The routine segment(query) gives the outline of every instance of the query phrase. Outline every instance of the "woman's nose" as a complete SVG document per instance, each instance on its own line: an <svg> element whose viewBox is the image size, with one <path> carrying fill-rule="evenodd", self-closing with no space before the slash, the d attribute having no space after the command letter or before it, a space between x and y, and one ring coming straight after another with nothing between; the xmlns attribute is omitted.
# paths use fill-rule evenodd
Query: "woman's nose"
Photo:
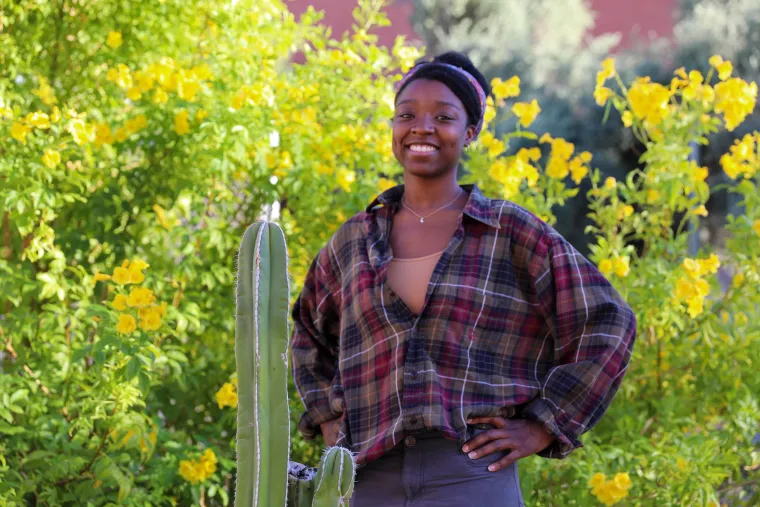
<svg viewBox="0 0 760 507"><path fill-rule="evenodd" d="M427 116L422 116L417 119L413 125L411 129L412 133L416 134L421 133L433 133L433 126L432 119Z"/></svg>

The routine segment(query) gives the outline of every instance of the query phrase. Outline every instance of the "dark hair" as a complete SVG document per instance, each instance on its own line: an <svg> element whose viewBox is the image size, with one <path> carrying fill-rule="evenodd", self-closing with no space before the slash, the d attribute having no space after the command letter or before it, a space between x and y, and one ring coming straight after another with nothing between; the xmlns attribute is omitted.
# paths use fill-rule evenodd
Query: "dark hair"
<svg viewBox="0 0 760 507"><path fill-rule="evenodd" d="M412 81L419 79L425 79L439 81L448 87L462 102L467 113L469 125L477 125L483 113L477 92L466 76L445 65L436 65L436 63L443 63L458 67L468 72L479 82L487 97L491 92L490 86L482 74L465 54L454 51L449 51L436 57L431 61L419 62L412 71L413 75L403 84L396 93L397 97Z"/></svg>

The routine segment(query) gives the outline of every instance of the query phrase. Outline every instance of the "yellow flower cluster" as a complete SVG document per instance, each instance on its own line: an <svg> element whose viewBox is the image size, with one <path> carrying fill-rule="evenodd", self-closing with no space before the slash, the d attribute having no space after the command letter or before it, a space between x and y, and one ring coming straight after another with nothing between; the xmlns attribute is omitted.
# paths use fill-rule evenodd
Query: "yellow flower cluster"
<svg viewBox="0 0 760 507"><path fill-rule="evenodd" d="M524 127L529 127L537 117L541 110L536 99L534 99L531 103L519 102L513 105L512 111L518 118L520 124Z"/></svg>
<svg viewBox="0 0 760 507"><path fill-rule="evenodd" d="M616 256L610 259L602 259L599 264L599 269L605 276L609 276L613 272L620 277L625 277L629 274L630 268L630 256Z"/></svg>
<svg viewBox="0 0 760 507"><path fill-rule="evenodd" d="M271 107L275 101L274 91L270 85L257 82L256 84L243 86L235 95L232 100L231 105L237 111L246 105L266 105Z"/></svg>
<svg viewBox="0 0 760 507"><path fill-rule="evenodd" d="M605 473L595 473L589 481L588 484L592 489L593 494L603 503L607 506L612 506L627 496L632 483L628 473L618 473L612 478L607 481Z"/></svg>
<svg viewBox="0 0 760 507"><path fill-rule="evenodd" d="M609 99L614 93L612 90L604 86L606 81L616 76L616 71L614 61L612 58L607 58L602 63L602 69L597 73L596 80L596 84L594 92L594 97L598 105L603 106L606 104Z"/></svg>
<svg viewBox="0 0 760 507"><path fill-rule="evenodd" d="M169 98L169 93L176 93L178 97L189 102L195 101L197 94L207 81L214 80L208 64L203 64L187 69L180 66L171 58L165 57L141 70L132 71L127 65L121 64L109 69L106 75L107 80L113 82L122 89L130 100L135 101L142 99L143 95L155 89L152 100L156 104L162 104L167 102Z"/></svg>
<svg viewBox="0 0 760 507"><path fill-rule="evenodd" d="M639 77L630 88L627 96L633 116L637 119L644 121L647 126L655 126L661 123L670 113L669 104L671 96L670 90L664 86L658 83L652 83L650 77Z"/></svg>
<svg viewBox="0 0 760 507"><path fill-rule="evenodd" d="M523 180L527 180L528 186L533 188L536 184L539 176L538 169L530 163L535 162L541 158L541 153L540 149L534 147L529 149L523 148L513 157L507 159L501 158L495 161L489 168L489 174L491 178L498 182L503 186L504 198L508 199L515 195L519 190L520 185Z"/></svg>
<svg viewBox="0 0 760 507"><path fill-rule="evenodd" d="M209 447L198 460L181 460L179 466L179 473L184 479L192 484L204 482L216 471L217 459L213 451Z"/></svg>
<svg viewBox="0 0 760 507"><path fill-rule="evenodd" d="M760 219L758 219L753 222L753 226L752 227L754 232L760 237Z"/></svg>
<svg viewBox="0 0 760 507"><path fill-rule="evenodd" d="M122 33L117 31L110 31L107 37L106 44L113 49L120 47L123 43Z"/></svg>
<svg viewBox="0 0 760 507"><path fill-rule="evenodd" d="M551 144L551 151L548 163L546 169L546 174L552 178L563 179L569 174L574 183L579 184L584 177L588 174L588 169L587 164L591 162L592 156L590 152L583 152L574 157L573 156L575 145L561 138L553 138L548 134L544 134L539 140L540 143L547 143Z"/></svg>
<svg viewBox="0 0 760 507"><path fill-rule="evenodd" d="M749 84L745 81L739 78L733 78L726 81L719 83L715 86L716 101L715 106L716 113L723 114L727 130L732 131L740 124L744 121L747 116L753 112L755 107L758 93L758 85L754 82Z"/></svg>
<svg viewBox="0 0 760 507"><path fill-rule="evenodd" d="M687 74L684 68L682 67L674 71L675 77L671 79L670 94L675 94L680 90L684 99L689 101L696 100L701 101L704 107L708 107L713 101L715 97L714 89L708 84L704 84L704 77L699 71L693 70Z"/></svg>
<svg viewBox="0 0 760 507"><path fill-rule="evenodd" d="M11 127L11 136L17 141L25 145L27 141L26 138L34 129L43 130L49 129L53 123L57 123L61 118L61 114L58 108L54 107L52 113L49 115L41 111L30 113L23 119L20 119L14 122ZM12 111L8 108L3 110L3 117L6 113L12 117Z"/></svg>
<svg viewBox="0 0 760 507"><path fill-rule="evenodd" d="M217 403L220 409L224 408L226 406L237 407L238 401L238 395L236 390L236 386L231 383L225 383L219 390L215 395Z"/></svg>
<svg viewBox="0 0 760 507"><path fill-rule="evenodd" d="M514 76L506 81L503 81L499 78L494 78L491 82L492 95L499 101L499 105L503 105L503 100L512 97L516 97L520 95L520 79L518 76Z"/></svg>
<svg viewBox="0 0 760 507"><path fill-rule="evenodd" d="M726 175L735 180L740 176L748 179L754 176L760 166L757 154L760 140L760 133L756 132L752 134L747 134L740 140L736 140L730 148L730 151L722 156L720 160L721 165Z"/></svg>
<svg viewBox="0 0 760 507"><path fill-rule="evenodd" d="M125 312L130 308L137 309L137 316L140 328L147 331L154 331L160 328L162 322L162 318L166 316L166 302L159 305L154 304L156 299L152 290L142 287L135 287L128 294L118 293L110 305L119 312ZM114 269L113 275L95 273L94 281L100 281L113 280L117 285L137 284L142 283L145 278L142 271L150 265L139 259L125 260L121 266ZM116 329L120 334L128 334L134 332L138 326L138 321L131 313L120 313Z"/></svg>
<svg viewBox="0 0 760 507"><path fill-rule="evenodd" d="M702 277L716 273L721 264L716 254L711 254L707 259L696 259L686 258L682 264L682 268L686 272L686 276L680 277L676 284L673 294L676 301L680 303L686 303L688 312L691 317L695 318L703 312L703 305L705 297L709 294L710 287L708 282Z"/></svg>

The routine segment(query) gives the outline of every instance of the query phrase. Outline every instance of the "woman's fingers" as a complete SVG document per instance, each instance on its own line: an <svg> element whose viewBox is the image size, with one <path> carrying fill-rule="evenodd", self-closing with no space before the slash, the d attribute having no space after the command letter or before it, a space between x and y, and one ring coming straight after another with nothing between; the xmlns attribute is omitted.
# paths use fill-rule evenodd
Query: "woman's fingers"
<svg viewBox="0 0 760 507"><path fill-rule="evenodd" d="M506 468L513 464L519 459L525 456L525 455L521 453L519 449L513 449L508 455L504 457L492 464L487 467L489 471L495 472L501 469Z"/></svg>
<svg viewBox="0 0 760 507"><path fill-rule="evenodd" d="M481 458L493 453L513 449L515 446L512 441L507 438L500 438L502 439L492 440L484 445L469 452L468 455L471 459Z"/></svg>

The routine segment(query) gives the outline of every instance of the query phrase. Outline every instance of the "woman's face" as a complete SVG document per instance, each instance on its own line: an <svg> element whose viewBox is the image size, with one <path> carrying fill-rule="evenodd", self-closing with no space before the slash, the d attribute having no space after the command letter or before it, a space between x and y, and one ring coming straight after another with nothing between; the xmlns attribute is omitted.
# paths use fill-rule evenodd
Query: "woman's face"
<svg viewBox="0 0 760 507"><path fill-rule="evenodd" d="M396 99L395 112L393 122L393 153L406 171L417 176L429 178L441 176L457 168L464 144L472 141L475 130L474 126L469 125L466 111L460 99L444 84L436 80L418 79L411 82Z"/></svg>

